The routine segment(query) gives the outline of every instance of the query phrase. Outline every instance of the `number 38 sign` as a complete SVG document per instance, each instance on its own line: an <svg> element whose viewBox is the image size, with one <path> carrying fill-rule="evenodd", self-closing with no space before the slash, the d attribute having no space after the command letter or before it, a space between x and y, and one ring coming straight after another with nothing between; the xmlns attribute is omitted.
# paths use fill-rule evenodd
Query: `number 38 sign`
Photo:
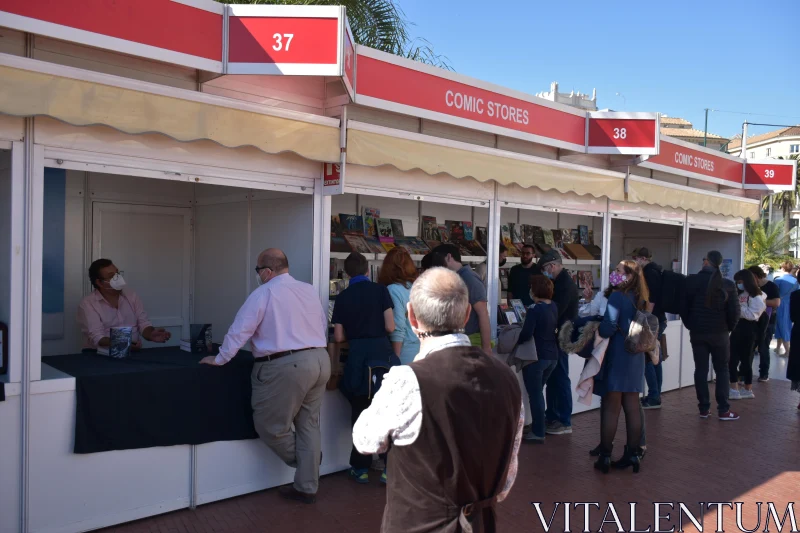
<svg viewBox="0 0 800 533"><path fill-rule="evenodd" d="M657 155L659 146L659 119L657 114L649 113L597 112L591 112L587 118L586 153L606 154Z"/></svg>

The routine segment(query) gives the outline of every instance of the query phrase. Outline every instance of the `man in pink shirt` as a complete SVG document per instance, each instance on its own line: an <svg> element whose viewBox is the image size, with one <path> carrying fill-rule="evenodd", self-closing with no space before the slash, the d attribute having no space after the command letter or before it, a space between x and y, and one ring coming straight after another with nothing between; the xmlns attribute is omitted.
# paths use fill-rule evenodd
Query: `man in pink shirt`
<svg viewBox="0 0 800 533"><path fill-rule="evenodd" d="M132 340L132 349L140 349L142 345L141 337L152 342L163 343L170 339L171 334L162 328L154 328L150 322L137 294L126 286L124 278L113 262L107 259L98 259L89 267L89 277L94 290L80 302L78 313L78 321L82 329L85 349L96 349L100 346L105 347L109 346L110 328L115 327L133 327Z"/></svg>
<svg viewBox="0 0 800 533"><path fill-rule="evenodd" d="M255 360L251 380L254 427L264 443L290 467L296 468L294 484L280 488L281 497L314 504L319 482L319 468L321 459L320 408L331 370L327 347L327 315L313 286L294 279L289 273L288 259L280 249L267 249L260 254L255 271L259 286L244 303L227 333L218 355L205 357L201 363L217 366L227 364L249 340Z"/></svg>

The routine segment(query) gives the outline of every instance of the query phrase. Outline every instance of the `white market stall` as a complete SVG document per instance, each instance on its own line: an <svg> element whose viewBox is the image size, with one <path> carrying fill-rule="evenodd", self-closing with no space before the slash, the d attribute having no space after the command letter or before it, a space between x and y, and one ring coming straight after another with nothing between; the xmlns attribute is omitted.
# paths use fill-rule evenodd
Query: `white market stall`
<svg viewBox="0 0 800 533"><path fill-rule="evenodd" d="M423 217L465 222L487 229L486 256L467 257L468 263L497 265L502 225L512 223L559 229L591 228L602 257L572 260L568 268L591 273L596 289L605 286L608 270L635 240L658 232L664 255L678 258L682 272L692 272L708 244L714 244L739 267L744 218L757 216L757 200L743 198L743 187L775 189L775 182L758 181L761 170L785 180L786 163L748 163L735 157L686 175L688 155L715 162L712 153L659 139L657 114L589 114L504 88L353 45L343 8L227 6L208 1L162 2L163 16L154 18L132 0L121 0L97 21L79 1L73 7L92 21L88 28L74 28L68 20L55 20L35 2L25 13L0 5L0 207L0 321L8 324L9 365L0 376L7 400L0 402L0 531L76 533L285 484L292 473L257 439L75 454L76 378L48 366L46 358L81 351L73 310L89 289L85 273L92 260L110 254L143 297L149 315L178 340L192 322L213 323L214 341L220 342L238 307L254 287L253 266L261 249L274 246L286 250L294 276L315 285L325 305L344 252L331 253L331 217L377 207L384 217L399 220L405 235L420 237ZM324 474L345 469L350 445L350 408L336 390L327 392L322 412ZM677 322L668 328L671 356L665 371L665 390L692 384L693 363L685 330ZM268 50L241 32L246 18L279 19L294 48L283 37ZM499 268L486 269L493 331L500 297ZM169 28L167 41L154 41L149 31L130 41L128 30L155 24ZM324 180L323 163L339 162L337 180ZM309 30L324 36L325 46L308 47ZM311 17L320 21L315 30L302 23ZM384 255L376 252L368 256L377 267ZM573 384L581 364L571 361Z"/></svg>

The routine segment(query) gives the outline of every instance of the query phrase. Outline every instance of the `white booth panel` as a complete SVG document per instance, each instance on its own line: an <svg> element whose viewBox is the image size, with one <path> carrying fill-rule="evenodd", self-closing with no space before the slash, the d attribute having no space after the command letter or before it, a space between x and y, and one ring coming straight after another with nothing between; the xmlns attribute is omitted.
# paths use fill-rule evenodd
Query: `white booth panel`
<svg viewBox="0 0 800 533"><path fill-rule="evenodd" d="M89 197L94 201L104 200L153 205L166 205L189 208L194 198L194 184L181 181L155 179L133 176L127 176L90 172L89 177Z"/></svg>
<svg viewBox="0 0 800 533"><path fill-rule="evenodd" d="M289 483L293 480L295 470L285 465L263 442L257 440L217 442L197 446L197 504L203 504ZM324 396L320 417L323 459L320 471L322 475L349 469L349 456L352 444L350 405L338 391L327 391Z"/></svg>
<svg viewBox="0 0 800 533"><path fill-rule="evenodd" d="M723 260L723 272L731 281L735 273L741 269L742 255L742 240L741 233L731 233L693 228L689 229L688 271L690 274L698 272L702 268L703 260L709 251L716 250L722 254Z"/></svg>
<svg viewBox="0 0 800 533"><path fill-rule="evenodd" d="M662 362L662 373L663 377L662 388L662 393L672 390L678 389L680 386L681 354L682 350L682 337L681 337L683 326L680 320L668 322L665 333L667 345L667 349L669 356L667 360Z"/></svg>
<svg viewBox="0 0 800 533"><path fill-rule="evenodd" d="M498 186L498 198L502 206L504 202L537 206L542 206L591 212L606 212L607 204L607 198L603 197L599 198L589 195L580 195L573 193L563 193L553 190L544 191L535 187L524 188L516 184L512 184L505 186Z"/></svg>
<svg viewBox="0 0 800 533"><path fill-rule="evenodd" d="M11 202L12 198L11 191L11 150L0 150L0 321L8 325L10 321L11 259Z"/></svg>
<svg viewBox="0 0 800 533"><path fill-rule="evenodd" d="M636 247L647 246L653 255L653 261L661 266L666 270L671 270L673 260L680 259L682 235L683 231L682 227L634 220L620 219L612 219L611 224L610 258L612 267L623 259L630 258L630 254Z"/></svg>
<svg viewBox="0 0 800 533"><path fill-rule="evenodd" d="M714 214L690 211L688 214L688 223L692 226L703 226L710 229L716 229L722 231L742 232L744 224L744 219L737 217L728 217Z"/></svg>
<svg viewBox="0 0 800 533"><path fill-rule="evenodd" d="M221 343L237 312L249 294L247 281L254 275L249 266L247 234L248 226L248 203L244 201L233 203L223 203L208 205L198 205L195 212L195 270L193 323L211 323L214 342Z"/></svg>
<svg viewBox="0 0 800 533"><path fill-rule="evenodd" d="M0 532L12 532L18 530L20 519L20 484L21 462L21 436L20 395L11 396L6 385L6 400L0 403Z"/></svg>
<svg viewBox="0 0 800 533"><path fill-rule="evenodd" d="M93 230L92 259L111 258L117 267L124 272L126 281L137 292L154 326L167 328L173 334L167 345L178 345L184 334L188 336L188 329L190 313L191 239L192 208L161 207L157 206L93 202ZM145 348L151 344L147 341L143 341Z"/></svg>
<svg viewBox="0 0 800 533"><path fill-rule="evenodd" d="M79 455L73 453L76 400L75 390L31 395L30 454L30 532L35 533L71 533L104 527L182 508L189 506L191 486L191 446L162 447Z"/></svg>
<svg viewBox="0 0 800 533"><path fill-rule="evenodd" d="M259 254L266 248L278 248L284 251L289 261L290 273L295 279L309 283L313 282L313 198L309 195L286 194L281 197L277 193L270 199L252 201L251 244L250 272L254 272Z"/></svg>
<svg viewBox="0 0 800 533"><path fill-rule="evenodd" d="M422 216L435 216L439 224L444 224L446 220L455 221L472 221L472 209L470 206L449 204L427 202L423 201L421 207Z"/></svg>
<svg viewBox="0 0 800 533"><path fill-rule="evenodd" d="M181 142L160 134L148 134L130 135L105 126L73 126L48 117L41 116L36 118L35 142L52 147L140 158L146 163L149 159L166 165L178 172L188 166L194 167L203 166L204 175L214 175L218 170L228 176L231 168L262 174L267 168L270 174L290 178L320 179L321 164L292 153L268 154L254 147L228 148L209 140L200 140L189 142Z"/></svg>
<svg viewBox="0 0 800 533"><path fill-rule="evenodd" d="M0 139L11 141L21 141L24 137L24 117L15 117L4 115L0 115Z"/></svg>
<svg viewBox="0 0 800 533"><path fill-rule="evenodd" d="M686 212L682 210L666 207L641 203L632 203L617 201L609 201L609 212L617 215L634 217L648 221L665 221L679 223L684 223L686 219Z"/></svg>
<svg viewBox="0 0 800 533"><path fill-rule="evenodd" d="M471 178L464 178L458 179L446 174L439 174L432 176L420 170L401 171L392 166L370 167L348 164L346 172L346 187L359 186L397 191L404 191L409 193L409 197L430 195L462 198L474 201L486 201L488 206L488 202L494 197L494 182L488 181L483 183Z"/></svg>
<svg viewBox="0 0 800 533"><path fill-rule="evenodd" d="M558 213L550 211L542 211L526 209L517 209L501 208L501 219L503 223L513 222L514 223L527 224L549 229L560 229L558 225Z"/></svg>

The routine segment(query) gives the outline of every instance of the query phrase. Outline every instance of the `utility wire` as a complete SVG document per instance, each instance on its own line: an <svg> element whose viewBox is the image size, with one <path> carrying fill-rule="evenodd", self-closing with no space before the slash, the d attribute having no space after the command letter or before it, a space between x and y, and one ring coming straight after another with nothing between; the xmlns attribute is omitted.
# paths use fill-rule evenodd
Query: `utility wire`
<svg viewBox="0 0 800 533"><path fill-rule="evenodd" d="M754 113L748 112L729 111L725 110L712 109L710 110L714 112L745 115L763 116L781 118L800 119L800 117L796 116L779 115L771 114Z"/></svg>

